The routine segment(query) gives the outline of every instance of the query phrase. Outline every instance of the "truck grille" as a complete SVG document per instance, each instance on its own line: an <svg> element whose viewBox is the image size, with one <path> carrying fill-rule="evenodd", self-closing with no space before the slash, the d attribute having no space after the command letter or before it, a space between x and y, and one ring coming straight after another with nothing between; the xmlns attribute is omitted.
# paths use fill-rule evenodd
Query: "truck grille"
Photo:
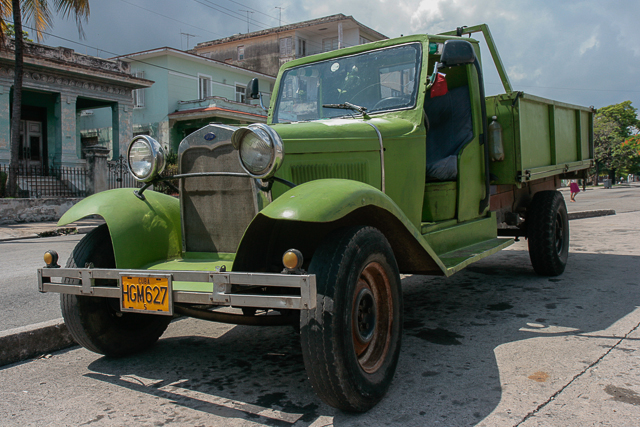
<svg viewBox="0 0 640 427"><path fill-rule="evenodd" d="M208 176L181 179L181 202L184 250L188 252L212 252L235 253L245 230L257 212L256 208L254 184L250 177ZM181 145L180 167L181 173L224 172L244 172L239 162L237 151L231 144L230 138L234 128L224 126L208 125L185 139ZM202 137L210 132L216 135L215 142L208 142Z"/></svg>
<svg viewBox="0 0 640 427"><path fill-rule="evenodd" d="M293 183L300 184L314 180L328 178L336 178L353 180L367 183L368 173L367 163L363 161L361 162L338 163L326 164L306 164L292 165L290 169Z"/></svg>

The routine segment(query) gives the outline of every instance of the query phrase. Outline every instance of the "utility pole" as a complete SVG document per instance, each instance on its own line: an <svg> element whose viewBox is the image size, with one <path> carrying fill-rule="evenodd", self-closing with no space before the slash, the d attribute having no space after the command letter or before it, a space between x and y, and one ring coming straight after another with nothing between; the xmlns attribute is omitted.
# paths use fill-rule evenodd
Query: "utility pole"
<svg viewBox="0 0 640 427"><path fill-rule="evenodd" d="M279 9L279 26L281 26L281 18L282 10L285 8L281 7L276 7L274 8Z"/></svg>
<svg viewBox="0 0 640 427"><path fill-rule="evenodd" d="M247 33L251 32L250 31L249 25L250 23L250 13L252 14L255 12L248 10L238 10L241 12L246 12L247 14Z"/></svg>

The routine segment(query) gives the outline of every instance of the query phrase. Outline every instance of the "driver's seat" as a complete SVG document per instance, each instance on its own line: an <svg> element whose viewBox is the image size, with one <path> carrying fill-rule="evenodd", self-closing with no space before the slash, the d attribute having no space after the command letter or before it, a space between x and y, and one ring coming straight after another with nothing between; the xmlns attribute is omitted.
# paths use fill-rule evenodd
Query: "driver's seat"
<svg viewBox="0 0 640 427"><path fill-rule="evenodd" d="M424 110L429 121L429 128L426 141L427 165L426 181L448 181L455 180L457 176L457 154L467 143L473 139L473 130L470 99L468 86L462 86L450 90L445 95L425 99Z"/></svg>

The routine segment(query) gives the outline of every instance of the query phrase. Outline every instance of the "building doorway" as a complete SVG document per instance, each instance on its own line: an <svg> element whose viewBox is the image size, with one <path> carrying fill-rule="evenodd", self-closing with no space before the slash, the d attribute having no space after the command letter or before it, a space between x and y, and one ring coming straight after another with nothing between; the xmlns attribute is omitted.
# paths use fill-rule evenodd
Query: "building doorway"
<svg viewBox="0 0 640 427"><path fill-rule="evenodd" d="M19 158L19 164L21 169L28 169L35 173L34 169L41 170L48 165L47 128L47 110L46 108L29 105L24 105L22 111L20 125Z"/></svg>
<svg viewBox="0 0 640 427"><path fill-rule="evenodd" d="M30 169L37 168L41 168L44 166L43 123L39 121L21 120L19 156L21 166Z"/></svg>

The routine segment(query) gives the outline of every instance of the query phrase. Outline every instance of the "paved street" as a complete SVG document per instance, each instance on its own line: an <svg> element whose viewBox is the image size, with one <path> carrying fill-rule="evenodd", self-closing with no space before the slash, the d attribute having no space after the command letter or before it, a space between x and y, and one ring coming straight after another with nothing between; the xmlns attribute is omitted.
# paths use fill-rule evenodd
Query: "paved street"
<svg viewBox="0 0 640 427"><path fill-rule="evenodd" d="M43 255L46 250L54 248L58 253L63 266L72 250L83 235L69 235L64 236L34 239L29 239L0 242L0 269L2 273L0 277L0 303L4 309L0 313L0 331L28 325L54 319L60 318L59 296L54 294L42 294L38 292L37 285L36 269L44 265Z"/></svg>
<svg viewBox="0 0 640 427"><path fill-rule="evenodd" d="M581 192L570 210L580 203L594 203L597 209L617 209L619 215L571 221L571 254L566 272L558 278L541 278L532 273L525 240L447 279L417 276L403 278L405 309L405 331L399 368L387 398L365 415L346 415L323 404L312 392L304 371L297 334L290 327L258 328L224 325L189 319L174 321L158 344L146 353L126 359L110 360L78 347L0 369L1 384L0 417L6 425L175 425L242 426L254 425L299 426L341 425L462 426L637 426L640 403L640 256L640 212L618 204L638 204L633 188ZM624 203L615 197L607 201L590 200L600 194L604 197L630 195Z"/></svg>
<svg viewBox="0 0 640 427"><path fill-rule="evenodd" d="M31 324L60 318L59 296L51 294L42 294L38 293L35 271L42 263L42 255L46 249L53 249L59 252L61 266L65 263L73 248L83 235L68 236L0 242L0 268L8 273L0 276L0 301L6 309L0 314L0 331ZM586 192L579 192L575 203L569 203L569 195L568 188L563 188L562 192L566 199L569 212L612 209L619 213L640 211L640 184L629 186L617 186L606 190L601 186L597 188L588 188ZM19 226L25 229L32 228L39 232L56 229L55 222L45 224L24 224L12 226L12 235L21 235L14 230ZM88 220L81 224L86 226L95 224ZM570 225L574 226L575 220ZM23 230L22 235L27 233Z"/></svg>
<svg viewBox="0 0 640 427"><path fill-rule="evenodd" d="M610 189L604 189L603 186L587 188L583 193L581 186L581 192L577 194L575 203L570 203L570 193L567 187L561 189L566 201L568 212L589 211L593 210L614 209L618 213L640 211L640 183L633 183L629 185L617 185Z"/></svg>

